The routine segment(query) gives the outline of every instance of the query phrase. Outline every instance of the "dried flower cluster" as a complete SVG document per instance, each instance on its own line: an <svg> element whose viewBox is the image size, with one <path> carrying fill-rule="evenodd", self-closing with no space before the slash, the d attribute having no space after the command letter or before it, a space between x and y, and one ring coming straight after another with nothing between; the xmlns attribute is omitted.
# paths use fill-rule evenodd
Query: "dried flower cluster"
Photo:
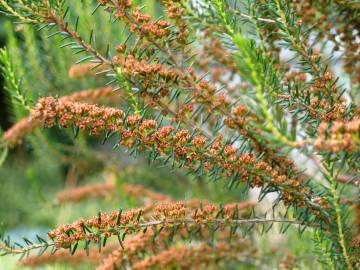
<svg viewBox="0 0 360 270"><path fill-rule="evenodd" d="M203 162L205 170L210 171L217 167L223 168L226 176L237 175L238 177L237 181L248 181L249 174L253 175L253 180L250 185L254 187L263 185L266 183L277 187L280 186L283 193L283 198L285 202L295 202L298 206L302 207L309 203L306 196L311 196L311 192L304 185L303 180L297 179L291 179L275 170L266 161L257 161L253 155L248 153L237 154L237 149L231 145L222 145L220 136L209 146L206 138L200 135L192 136L189 130L180 130L174 133L174 128L170 126L157 127L158 125L156 121L152 119L143 119L138 115L129 115L124 119L124 112L118 109L107 107L99 107L89 104L58 100L52 97L40 99L33 112L32 117L47 127L51 127L58 123L64 128L74 126L95 135L108 131L119 133L121 139L119 143L127 148L131 148L137 143L141 147L153 149L153 146L158 154L163 155L173 151L179 163L182 163L190 168L196 166L198 161Z"/></svg>
<svg viewBox="0 0 360 270"><path fill-rule="evenodd" d="M59 192L56 197L58 202L60 203L69 202L77 202L90 198L103 197L108 195L114 192L115 190L115 183L99 183L101 184L96 184L79 187L73 188L68 190L64 190Z"/></svg>
<svg viewBox="0 0 360 270"><path fill-rule="evenodd" d="M360 69L359 60L359 45L356 40L359 36L360 31L359 24L359 20L358 16L352 14L354 10L359 10L359 4L354 1L334 1L335 5L342 10L341 14L334 17L329 14L329 9L334 7L328 5L326 1L319 1L315 4L307 0L298 0L293 2L298 16L302 19L302 23L312 24L316 22L320 25L316 26L323 31L318 32L318 41L325 38L333 43L333 51L340 51L345 54L343 58L345 69L345 71L352 75L351 77L353 81L359 83L360 81L359 73Z"/></svg>
<svg viewBox="0 0 360 270"><path fill-rule="evenodd" d="M121 118L124 114L123 111L117 109L104 107L98 107L98 106L85 103L76 103L69 101L58 100L52 97L40 99L37 105L32 113L32 117L36 120L40 120L43 125L47 127L52 127L58 123L63 127L70 127L74 125L82 130L88 131L92 134L98 135L99 134L106 131L111 131L116 132L121 130L122 126L122 122Z"/></svg>
<svg viewBox="0 0 360 270"><path fill-rule="evenodd" d="M241 256L249 256L246 254L241 254L241 251L246 247L246 243L240 243L230 245L225 242L219 243L212 246L207 243L202 242L197 245L192 247L174 247L163 251L153 256L151 256L142 261L133 264L132 269L136 270L145 269L158 269L159 266L163 269L171 269L172 265L182 269L216 269L216 265L222 262L226 262L227 264L233 260L241 260Z"/></svg>
<svg viewBox="0 0 360 270"><path fill-rule="evenodd" d="M110 237L113 233L117 233L117 231L112 232L104 230L105 229L114 228L118 226L133 225L138 224L137 219L142 213L142 209L135 210L131 210L124 213L113 212L109 215L105 213L101 213L97 216L85 221L83 219L68 225L63 225L53 230L48 233L49 237L54 241L57 248L68 248L73 244L77 242L82 240L99 241L99 236L95 233L91 233L87 234L86 228L102 230L104 231L106 237Z"/></svg>
<svg viewBox="0 0 360 270"><path fill-rule="evenodd" d="M211 245L202 241L190 247L183 246L166 248L163 241L170 237L170 231L162 230L158 235L154 236L154 232L149 229L144 234L140 234L125 240L123 244L124 247L116 250L106 258L102 262L97 268L97 270L110 270L119 266L125 266L131 269L156 269L160 266L164 269L169 269L174 266L181 267L181 269L202 269L198 267L210 266L216 262L222 261L227 262L231 260L241 260L240 256L250 256L256 253L256 250L248 250L249 246L249 242L243 239L239 236L231 243L227 243L220 240L219 243ZM182 240L188 238L190 234L181 233ZM145 258L139 254L146 253Z"/></svg>
<svg viewBox="0 0 360 270"><path fill-rule="evenodd" d="M138 259L137 256L138 254L146 251L149 252L149 250L161 247L159 241L156 241L154 237L153 232L149 229L146 233L137 235L131 238L126 239L123 244L125 248L118 248L114 251L102 261L96 269L99 270L111 270L115 267L122 265L126 263L132 264ZM165 238L164 232L159 238Z"/></svg>
<svg viewBox="0 0 360 270"><path fill-rule="evenodd" d="M72 202L77 202L81 201L85 199L89 199L99 197L104 197L110 195L114 195L116 192L116 182L106 182L104 183L94 184L90 185L82 186L61 191L57 193L56 198L59 203ZM139 200L144 201L150 203L164 201L171 201L170 197L150 190L139 184L135 185L125 184L125 183L120 186L120 190L126 194Z"/></svg>
<svg viewBox="0 0 360 270"><path fill-rule="evenodd" d="M327 122L322 122L318 129L319 134L319 138L313 143L315 147L320 150L325 150L333 152L338 152L342 151L351 152L355 152L359 150L360 144L360 118L355 118L349 121L336 121L332 123L331 128Z"/></svg>
<svg viewBox="0 0 360 270"><path fill-rule="evenodd" d="M86 64L76 64L70 67L70 68L68 72L70 78L74 79L78 79L83 77L92 75L93 77L98 72L104 71L105 67L95 63L88 63Z"/></svg>
<svg viewBox="0 0 360 270"><path fill-rule="evenodd" d="M225 227L231 225L233 220L240 218L241 210L247 210L252 204L247 203L233 204L226 205L222 207L206 202L198 204L196 208L190 204L190 207L184 202L156 204L150 213L143 215L144 211L142 208L133 210L105 213L100 213L92 218L87 220L82 219L70 224L60 226L48 233L49 237L53 240L57 248L67 248L76 243L84 240L96 242L100 241L102 237L108 238L113 235L117 236L121 233L130 234L137 233L146 228L151 227L175 228L178 230L182 228L190 229L206 227L210 224L214 223ZM148 216L156 218L156 221L149 220ZM218 219L220 217L224 219Z"/></svg>
<svg viewBox="0 0 360 270"><path fill-rule="evenodd" d="M80 250L74 254L70 254L68 250L60 250L54 253L55 254L46 253L40 256L36 255L29 256L29 257L19 262L22 266L31 267L33 268L38 266L47 265L66 262L68 265L75 266L81 263L85 263L95 265L103 258L107 256L113 249L118 246L115 244L108 244L99 252L98 248L91 248L88 252L84 250Z"/></svg>
<svg viewBox="0 0 360 270"><path fill-rule="evenodd" d="M33 133L36 128L40 127L41 123L37 120L31 117L28 117L21 120L9 129L2 135L2 139L9 147L13 147L21 143L26 135ZM104 87L102 88L85 90L76 92L68 96L61 97L61 100L66 101L82 101L91 103L96 104L104 102L107 102L114 97L113 87Z"/></svg>
<svg viewBox="0 0 360 270"><path fill-rule="evenodd" d="M14 146L21 143L23 139L27 134L31 134L38 126L39 128L39 122L28 117L21 120L13 126L3 134L2 139L5 142L10 146Z"/></svg>

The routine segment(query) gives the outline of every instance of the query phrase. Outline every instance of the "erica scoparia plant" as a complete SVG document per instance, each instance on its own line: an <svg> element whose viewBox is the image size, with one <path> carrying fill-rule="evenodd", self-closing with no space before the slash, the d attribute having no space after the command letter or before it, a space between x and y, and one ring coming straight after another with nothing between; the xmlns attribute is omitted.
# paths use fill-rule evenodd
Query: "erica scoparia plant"
<svg viewBox="0 0 360 270"><path fill-rule="evenodd" d="M168 196L156 195L154 199L147 200L142 208L99 213L94 217L59 226L48 233L48 239L38 237L37 243L25 239L25 244L15 244L3 236L0 246L1 253L27 255L37 249L41 257L29 257L22 264L34 266L51 261L100 263L97 269L173 269L226 268L230 263L239 269L337 269L358 269L360 265L359 187L360 183L360 114L359 101L360 79L360 5L358 1L218 0L162 0L153 5L145 1L115 0L84 1L83 5L91 8L89 14L80 14L71 1L44 1L0 0L1 10L15 21L37 30L38 42L44 30L48 38L53 38L56 52L72 51L76 58L68 73L71 79L88 80L100 88L72 93L69 88L62 96L52 94L51 81L41 94L31 89L31 84L21 84L16 74L21 67L12 64L14 45L1 52L2 71L7 83L6 89L17 112L23 114L15 125L2 133L2 149L5 154L36 133L39 137L48 128L69 129L86 141L84 134L102 137L101 141L115 144L113 151L127 151L132 156L145 158L154 166L167 166L172 169L168 178L180 171L200 179L214 181L241 194L238 198L247 199L248 191L259 190L258 200L272 198L272 207L265 209L250 202L228 204L194 200L178 202ZM276 256L269 254L258 240L261 234L271 234L273 225L290 238L300 233L312 247L312 251L297 257L295 247L289 245L288 255L273 250ZM67 191L58 196L58 202L79 201L88 197L105 197L117 188L114 182ZM123 193L140 194L141 199L157 194L137 186L136 193L129 187ZM52 141L45 137L43 143L56 143ZM109 150L101 159L113 154ZM88 22L97 32L86 27ZM93 252L95 246L103 253Z"/></svg>

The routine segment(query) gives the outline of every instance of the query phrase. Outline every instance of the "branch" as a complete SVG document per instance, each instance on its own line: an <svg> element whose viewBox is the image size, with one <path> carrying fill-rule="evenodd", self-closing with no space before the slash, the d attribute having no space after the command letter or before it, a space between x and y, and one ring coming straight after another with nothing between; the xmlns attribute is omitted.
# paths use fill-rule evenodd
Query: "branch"
<svg viewBox="0 0 360 270"><path fill-rule="evenodd" d="M53 243L42 243L29 245L23 248L16 249L16 248L10 246L4 242L0 240L0 250L2 250L6 253L4 254L22 254L27 253L32 250L43 248L45 248L43 249L56 245Z"/></svg>

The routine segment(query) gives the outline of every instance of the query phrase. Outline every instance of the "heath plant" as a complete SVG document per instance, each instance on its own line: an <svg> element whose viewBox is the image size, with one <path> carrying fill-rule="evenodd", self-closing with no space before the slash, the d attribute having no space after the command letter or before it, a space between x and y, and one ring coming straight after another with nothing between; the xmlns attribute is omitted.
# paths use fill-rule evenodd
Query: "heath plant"
<svg viewBox="0 0 360 270"><path fill-rule="evenodd" d="M1 11L11 19L6 25L7 47L0 51L1 68L4 80L4 94L13 113L13 125L1 133L1 162L5 168L24 152L34 156L48 155L70 168L65 180L65 189L50 197L54 205L86 203L94 199L109 202L125 195L131 197L137 206L106 211L92 208L93 217L79 215L77 220L56 226L34 241L24 238L25 243L13 242L5 232L1 234L0 249L2 255L20 255L19 267L37 267L44 264L63 263L72 266L86 264L92 269L252 269L311 269L354 270L360 268L359 188L360 184L360 3L355 0L267 0L162 0L156 1L116 0L91 0L77 1L55 0L0 0ZM158 176L150 186L130 183L135 173L127 173L120 185L116 178L130 167L139 172L142 166L145 171L164 167L166 177ZM107 180L103 182L78 184L92 174L89 167L95 167ZM190 179L197 179L200 196L179 195L186 185L195 185ZM178 195L165 192L158 187L169 185ZM80 163L92 161L78 176ZM308 248L300 252L294 242L298 241ZM217 187L210 190L203 183Z"/></svg>

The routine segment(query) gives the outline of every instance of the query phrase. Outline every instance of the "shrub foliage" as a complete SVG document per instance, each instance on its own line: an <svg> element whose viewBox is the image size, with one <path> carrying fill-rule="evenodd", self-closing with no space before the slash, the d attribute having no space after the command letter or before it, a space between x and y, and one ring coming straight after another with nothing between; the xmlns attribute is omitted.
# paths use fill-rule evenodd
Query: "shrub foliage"
<svg viewBox="0 0 360 270"><path fill-rule="evenodd" d="M68 188L56 195L56 204L74 203L90 198L104 200L125 194L135 199L140 206L127 210L101 211L92 218L82 217L65 225L58 225L44 237L38 236L35 242L24 238L24 243L13 242L2 232L0 246L3 255L18 254L22 257L32 255L18 263L34 267L45 263L98 264L97 269L216 269L229 267L249 269L358 269L360 265L359 187L360 183L360 115L359 100L360 78L360 5L357 1L323 0L319 1L299 0L164 0L160 1L106 0L67 1L63 0L0 0L1 11L18 24L6 24L7 48L0 51L1 70L5 81L5 92L13 112L14 126L2 132L1 145L3 167L14 161L21 151L35 156L50 155L77 175L80 159L89 162L89 166L106 175L108 182L76 186L71 175L65 180ZM173 189L182 190L182 178L213 182L227 191L223 197L209 201L219 190L206 191L206 187L201 187L203 195L211 194L206 201L196 198L180 201L173 195L163 195L139 185L114 181L129 164L136 161L125 154L141 161L134 167L141 166L150 172L143 159L154 168L167 167L166 176ZM293 245L289 244L286 250L263 250L261 238L272 235L279 230L285 237L302 239L311 249L299 255ZM167 184L158 175L153 190ZM94 173L85 168L82 174L84 179ZM257 202L250 200L254 191L258 193ZM263 200L273 203L264 208ZM38 257L31 253L39 251Z"/></svg>

